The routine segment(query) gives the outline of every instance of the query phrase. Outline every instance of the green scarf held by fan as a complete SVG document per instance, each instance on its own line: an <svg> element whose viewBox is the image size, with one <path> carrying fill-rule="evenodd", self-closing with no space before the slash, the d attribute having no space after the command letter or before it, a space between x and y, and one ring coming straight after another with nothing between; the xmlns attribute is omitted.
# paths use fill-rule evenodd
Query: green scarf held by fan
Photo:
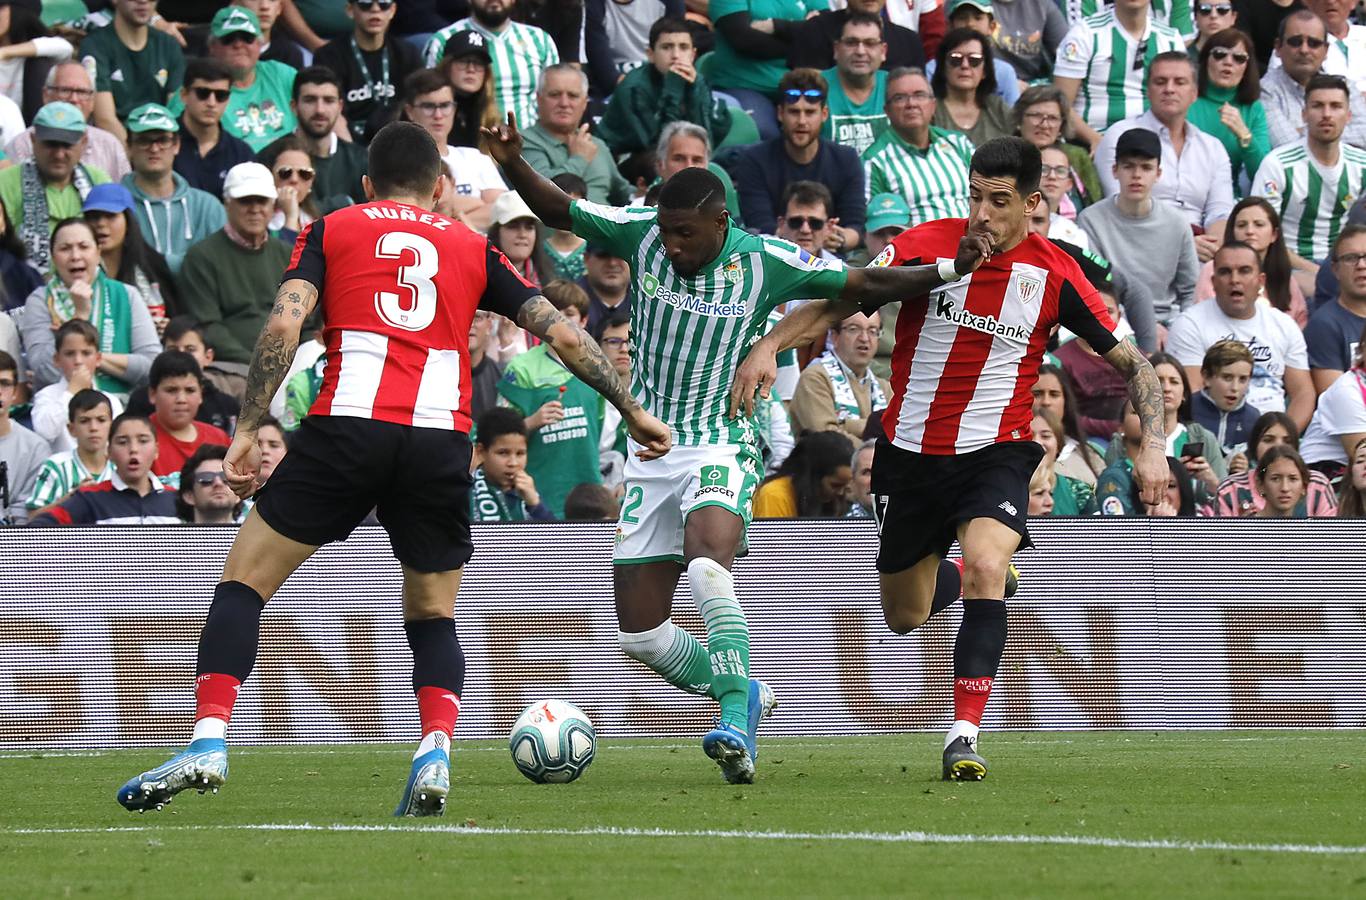
<svg viewBox="0 0 1366 900"><path fill-rule="evenodd" d="M132 319L129 295L124 284L108 277L101 271L97 276L92 287L91 307L88 320L100 335L100 354L128 354L132 352ZM75 301L69 289L54 275L47 283L47 305L52 318L54 330L75 317ZM94 387L103 392L127 395L133 387L122 379L103 372L95 372Z"/></svg>

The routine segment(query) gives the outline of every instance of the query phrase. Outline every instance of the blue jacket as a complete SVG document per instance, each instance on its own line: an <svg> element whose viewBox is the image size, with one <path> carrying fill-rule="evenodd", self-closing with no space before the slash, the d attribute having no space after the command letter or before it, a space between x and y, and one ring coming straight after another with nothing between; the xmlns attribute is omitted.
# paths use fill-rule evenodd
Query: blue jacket
<svg viewBox="0 0 1366 900"><path fill-rule="evenodd" d="M1203 388L1191 397L1191 419L1215 434L1226 456L1245 451L1253 425L1261 417L1261 412L1244 401L1240 406L1229 412L1221 411Z"/></svg>
<svg viewBox="0 0 1366 900"><path fill-rule="evenodd" d="M174 190L170 198L153 198L143 193L136 185L132 172L121 180L134 196L134 213L145 242L162 254L173 274L178 274L185 255L191 246L222 229L226 222L226 214L223 204L214 196L204 191L189 187L185 178L173 171Z"/></svg>

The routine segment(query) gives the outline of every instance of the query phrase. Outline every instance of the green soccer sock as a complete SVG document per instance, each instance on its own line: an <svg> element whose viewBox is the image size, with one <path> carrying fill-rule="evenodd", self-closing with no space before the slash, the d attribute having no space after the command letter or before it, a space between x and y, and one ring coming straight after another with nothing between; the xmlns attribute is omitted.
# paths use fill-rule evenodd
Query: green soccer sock
<svg viewBox="0 0 1366 900"><path fill-rule="evenodd" d="M671 684L687 692L702 695L709 695L712 676L710 662L705 647L688 632L675 626L671 620L665 620L662 624L646 632L635 633L619 632L620 644L627 655L640 661L660 675Z"/></svg>
<svg viewBox="0 0 1366 900"><path fill-rule="evenodd" d="M749 635L745 617L736 598L732 574L714 561L706 558L696 558L688 566L688 576L694 601L698 607L708 632L707 650L710 658L711 692L721 705L721 722L748 731L749 659Z"/></svg>

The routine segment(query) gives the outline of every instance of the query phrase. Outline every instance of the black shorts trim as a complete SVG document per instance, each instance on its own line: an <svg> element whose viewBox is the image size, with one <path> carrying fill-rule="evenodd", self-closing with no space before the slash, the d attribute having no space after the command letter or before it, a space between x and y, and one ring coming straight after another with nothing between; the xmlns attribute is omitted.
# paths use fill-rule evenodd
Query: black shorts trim
<svg viewBox="0 0 1366 900"><path fill-rule="evenodd" d="M1030 440L996 444L967 454L938 456L903 450L883 438L876 444L872 475L874 514L879 530L878 571L891 574L911 568L927 556L945 557L956 539L959 525L972 519L991 518L1001 522L1021 535L1020 548L1033 546L1026 525L1030 481L1044 454L1042 446Z"/></svg>
<svg viewBox="0 0 1366 900"><path fill-rule="evenodd" d="M255 510L269 526L289 539L313 546L345 539L373 510L390 537L396 559L420 572L441 572L461 568L472 555L469 494L472 481L469 471L472 449L468 435L454 431L406 426L367 419L339 416L308 416L291 440L289 451L259 493Z"/></svg>

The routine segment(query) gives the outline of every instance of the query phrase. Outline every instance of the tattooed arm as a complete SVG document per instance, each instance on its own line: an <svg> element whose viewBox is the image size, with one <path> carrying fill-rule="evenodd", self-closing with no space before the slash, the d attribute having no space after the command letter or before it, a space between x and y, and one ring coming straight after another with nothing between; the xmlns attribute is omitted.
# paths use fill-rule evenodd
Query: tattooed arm
<svg viewBox="0 0 1366 900"><path fill-rule="evenodd" d="M641 407L602 352L598 344L579 326L570 322L543 296L537 295L526 302L519 311L518 324L548 343L569 370L599 393L620 411L630 434L644 449L636 453L640 459L653 459L664 455L670 449L671 437L668 427Z"/></svg>
<svg viewBox="0 0 1366 900"><path fill-rule="evenodd" d="M292 363L299 344L303 324L317 304L318 291L310 282L300 279L288 279L281 285L274 305L256 345L249 367L244 397L234 437L224 462L225 473L231 488L241 497L248 497L256 490L260 464L260 454L256 444L256 432Z"/></svg>
<svg viewBox="0 0 1366 900"><path fill-rule="evenodd" d="M1124 376L1128 384L1130 398L1141 423L1142 442L1139 455L1134 465L1134 477L1139 486L1141 501L1150 508L1160 503L1165 493L1170 473L1166 458L1166 436L1164 430L1164 412L1162 390L1152 366L1133 343L1124 339L1103 355L1105 359Z"/></svg>

